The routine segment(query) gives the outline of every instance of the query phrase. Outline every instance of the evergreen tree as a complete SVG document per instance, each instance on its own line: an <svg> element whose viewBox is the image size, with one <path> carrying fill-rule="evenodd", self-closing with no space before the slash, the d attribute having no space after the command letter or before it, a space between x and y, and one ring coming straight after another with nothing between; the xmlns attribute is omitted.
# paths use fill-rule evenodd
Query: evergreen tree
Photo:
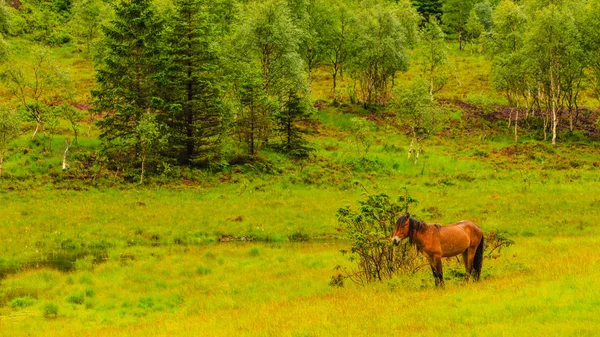
<svg viewBox="0 0 600 337"><path fill-rule="evenodd" d="M276 129L282 137L282 142L279 146L281 150L293 156L300 157L305 157L311 150L306 139L303 136L307 131L299 126L299 123L305 122L310 119L310 111L308 106L304 100L294 91L290 91L286 102L283 109L275 113L274 117L276 125Z"/></svg>
<svg viewBox="0 0 600 337"><path fill-rule="evenodd" d="M220 137L222 133L223 107L223 91L220 84L222 80L219 69L218 43L214 25L209 14L208 0L175 0L176 12L171 20L172 24L167 35L169 55L169 68L166 76L170 83L166 96L170 104L177 105L179 109L174 109L167 122L172 136L169 146L180 162L186 165L191 165L204 162L217 154Z"/></svg>
<svg viewBox="0 0 600 337"><path fill-rule="evenodd" d="M257 73L253 74L245 74L242 79L239 86L235 92L238 104L235 117L235 133L240 143L245 144L247 153L251 157L258 155L260 149L267 145L268 135L270 132L270 118L273 112L277 110L277 106L268 98L264 90L261 75Z"/></svg>
<svg viewBox="0 0 600 337"><path fill-rule="evenodd" d="M442 13L442 0L412 0L413 5L415 6L417 10L424 18L424 22L428 22L431 17L435 17L437 20L441 19Z"/></svg>
<svg viewBox="0 0 600 337"><path fill-rule="evenodd" d="M109 25L103 27L104 34L103 47L104 53L97 70L97 84L99 89L92 92L95 108L107 115L98 124L101 131L101 138L107 142L107 148L120 156L121 162L132 162L136 165L140 165L140 154L141 136L137 130L142 117L146 113L158 114L162 105L158 98L160 62L160 40L163 29L162 20L157 16L151 0L125 0L115 5L115 16Z"/></svg>

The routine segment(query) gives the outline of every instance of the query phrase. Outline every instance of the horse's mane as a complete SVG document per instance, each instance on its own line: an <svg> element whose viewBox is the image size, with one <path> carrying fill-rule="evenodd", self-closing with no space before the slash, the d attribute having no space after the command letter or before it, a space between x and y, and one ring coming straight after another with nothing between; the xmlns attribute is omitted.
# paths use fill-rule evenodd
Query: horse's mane
<svg viewBox="0 0 600 337"><path fill-rule="evenodd" d="M406 214L403 214L398 221L399 223L403 223L405 222L407 217L409 218L409 226L408 235L409 241L412 245L414 242L414 238L417 233L421 233L425 231L426 230L428 225L424 222L420 220L413 218Z"/></svg>

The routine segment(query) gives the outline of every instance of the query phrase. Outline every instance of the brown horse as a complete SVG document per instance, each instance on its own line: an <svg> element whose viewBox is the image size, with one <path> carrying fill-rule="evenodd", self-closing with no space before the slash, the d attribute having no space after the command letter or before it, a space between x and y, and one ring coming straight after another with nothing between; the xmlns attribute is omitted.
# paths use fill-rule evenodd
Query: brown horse
<svg viewBox="0 0 600 337"><path fill-rule="evenodd" d="M479 280L482 265L484 240L482 230L472 222L464 220L447 226L433 225L429 225L419 220L412 218L407 212L398 219L392 239L393 245L398 245L402 240L408 237L411 243L415 244L417 248L427 259L431 267L435 280L436 286L444 286L441 258L455 256L462 253L466 272L466 281L472 273L475 280Z"/></svg>

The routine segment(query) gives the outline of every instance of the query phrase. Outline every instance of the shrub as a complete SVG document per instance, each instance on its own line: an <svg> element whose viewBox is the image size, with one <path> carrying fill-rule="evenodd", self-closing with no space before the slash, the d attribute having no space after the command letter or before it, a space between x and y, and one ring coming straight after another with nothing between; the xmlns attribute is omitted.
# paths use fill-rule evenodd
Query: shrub
<svg viewBox="0 0 600 337"><path fill-rule="evenodd" d="M306 242L310 240L310 236L307 234L306 234L299 231L290 235L288 238L290 242Z"/></svg>
<svg viewBox="0 0 600 337"><path fill-rule="evenodd" d="M44 306L43 311L43 313L45 318L56 318L58 315L58 307L56 304L52 303L48 303Z"/></svg>
<svg viewBox="0 0 600 337"><path fill-rule="evenodd" d="M34 299L29 296L13 299L10 303L11 308L23 308L31 306L35 301L35 299Z"/></svg>
<svg viewBox="0 0 600 337"><path fill-rule="evenodd" d="M211 273L213 271L208 267L206 267L201 265L196 269L196 273L199 275L207 275Z"/></svg>
<svg viewBox="0 0 600 337"><path fill-rule="evenodd" d="M499 257L501 252L502 248L511 246L515 243L514 240L510 239L505 231L501 230L491 230L484 234L484 251L485 255L489 258L495 258Z"/></svg>
<svg viewBox="0 0 600 337"><path fill-rule="evenodd" d="M374 281L380 281L391 278L394 273L399 271L410 272L416 271L420 266L417 252L406 243L396 248L389 241L399 214L411 203L416 203L416 200L407 196L399 198L398 202L392 202L387 194L368 195L367 200L359 201L360 207L358 211L353 211L348 207L340 208L337 213L338 220L342 227L340 230L344 231L352 242L349 255L349 260L355 263L355 267L348 269L340 267L335 268L341 271L337 276L332 277L330 285L343 286L343 279L347 278L360 285ZM343 255L349 252L342 251Z"/></svg>
<svg viewBox="0 0 600 337"><path fill-rule="evenodd" d="M67 298L67 302L74 304L78 304L79 305L84 303L84 295L83 293L81 294L72 295Z"/></svg>

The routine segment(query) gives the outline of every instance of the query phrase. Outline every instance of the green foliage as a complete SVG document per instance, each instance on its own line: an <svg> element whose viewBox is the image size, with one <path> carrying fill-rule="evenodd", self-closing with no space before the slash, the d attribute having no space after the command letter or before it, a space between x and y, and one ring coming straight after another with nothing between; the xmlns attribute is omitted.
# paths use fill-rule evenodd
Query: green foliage
<svg viewBox="0 0 600 337"><path fill-rule="evenodd" d="M203 0L177 0L174 13L169 19L166 28L167 51L163 51L168 59L168 66L164 76L170 81L164 95L172 109L163 122L168 126L170 136L169 149L164 155L174 157L179 163L190 166L204 164L219 157L220 145L224 131L227 108L223 101L223 75L220 70L221 64L215 17L210 14L210 2Z"/></svg>
<svg viewBox="0 0 600 337"><path fill-rule="evenodd" d="M413 5L415 6L417 10L424 18L426 22L432 18L441 19L442 13L443 13L442 8L443 0L412 0Z"/></svg>
<svg viewBox="0 0 600 337"><path fill-rule="evenodd" d="M355 27L355 43L352 47L349 67L353 77L359 81L361 98L365 108L369 108L375 105L384 105L388 99L388 93L392 80L398 71L407 71L409 63L407 50L416 39L417 25L420 19L417 13L408 1L402 1L394 5L379 0L372 3L364 2L357 18L361 24Z"/></svg>
<svg viewBox="0 0 600 337"><path fill-rule="evenodd" d="M484 243L484 252L488 258L498 258L503 248L507 248L515 244L514 240L510 239L508 233L504 230L491 230L485 234Z"/></svg>
<svg viewBox="0 0 600 337"><path fill-rule="evenodd" d="M432 16L423 26L420 32L421 40L424 46L424 52L420 62L423 68L424 77L429 81L429 92L432 97L438 91L442 90L447 81L447 76L441 67L448 63L448 48L444 39L444 34L439 26L436 18Z"/></svg>
<svg viewBox="0 0 600 337"><path fill-rule="evenodd" d="M1 76L18 107L29 120L36 123L36 128L33 134L33 139L40 130L49 130L49 138L53 137L55 129L53 129L57 122L56 117L60 112L60 108L54 103L58 100L65 100L71 97L73 89L73 84L69 72L61 69L51 57L48 49L38 48L33 51L33 60L22 63L18 61L11 62L2 72Z"/></svg>
<svg viewBox="0 0 600 337"><path fill-rule="evenodd" d="M421 144L423 140L441 130L446 124L448 119L448 115L443 108L435 104L429 92L430 87L428 81L418 79L405 86L396 88L394 92L394 107L397 108L397 116L409 126L412 138L408 154L409 158L414 152L415 160L415 164L418 159L421 151Z"/></svg>
<svg viewBox="0 0 600 337"><path fill-rule="evenodd" d="M161 43L160 39L164 23L158 16L150 0L134 0L121 2L115 6L115 16L108 26L103 26L105 36L103 43L105 52L97 69L97 78L98 90L92 91L95 109L106 112L107 116L97 123L101 130L101 138L105 140L109 153L118 153L121 158L112 158L117 162L138 165L144 160L140 152L142 144L137 129L145 113L157 114L161 112L162 101L158 99L159 95L158 88L162 82L156 81L161 69Z"/></svg>
<svg viewBox="0 0 600 337"><path fill-rule="evenodd" d="M8 145L20 134L21 128L21 118L16 110L6 106L2 105L0 107L0 178L2 178L2 170L4 158L7 150Z"/></svg>
<svg viewBox="0 0 600 337"><path fill-rule="evenodd" d="M33 305L36 301L35 299L28 296L19 298L13 299L10 303L11 308L23 308L28 307Z"/></svg>
<svg viewBox="0 0 600 337"><path fill-rule="evenodd" d="M99 0L74 0L72 3L71 13L72 13L69 23L70 32L76 42L80 43L85 45L87 51L89 52L93 44L98 43L102 33L101 30L101 25L106 24L112 13L111 9L107 3Z"/></svg>
<svg viewBox="0 0 600 337"><path fill-rule="evenodd" d="M409 251L409 245L401 246L401 252L397 252L389 241L399 215L407 207L400 203L391 201L388 195L382 193L374 195L369 195L366 200L359 201L360 206L358 211L352 210L348 207L340 208L337 212L338 221L348 238L352 243L348 259L356 265L348 269L343 269L342 277L348 278L358 284L364 285L370 282L389 279L398 271L408 272L414 270L417 257L416 251ZM338 279L333 279L330 284L339 285L341 282L338 275ZM413 203L417 200L410 198L404 203Z"/></svg>
<svg viewBox="0 0 600 337"><path fill-rule="evenodd" d="M463 42L465 38L466 26L471 11L476 1L474 0L445 0L442 6L443 14L441 19L447 33L453 36L456 36L459 42L459 48L463 49Z"/></svg>
<svg viewBox="0 0 600 337"><path fill-rule="evenodd" d="M57 318L59 309L57 305L53 303L48 303L44 305L43 310L43 314L45 318Z"/></svg>
<svg viewBox="0 0 600 337"><path fill-rule="evenodd" d="M262 79L262 83L265 93L269 96L275 97L282 105L285 95L289 90L300 91L306 90L306 82L303 71L303 63L298 51L298 47L302 33L301 29L294 22L290 9L284 0L268 0L263 2L252 2L245 5L239 12L239 18L233 28L230 50L231 56L235 57L231 65L241 71L243 76L258 72Z"/></svg>
<svg viewBox="0 0 600 337"><path fill-rule="evenodd" d="M276 111L277 107L275 103L267 97L260 75L254 72L254 75L250 74L246 77L242 79L240 84L236 91L236 99L238 103L236 107L235 132L238 142L245 145L247 154L251 156L257 155L261 149L268 143L271 127L271 121L270 116Z"/></svg>
<svg viewBox="0 0 600 337"><path fill-rule="evenodd" d="M355 7L346 1L342 0L337 0L333 1L329 1L329 10L327 14L329 21L323 24L322 39L323 64L325 65L332 76L332 90L331 94L336 102L339 96L338 89L338 76L342 74L345 67L350 57L352 48L356 38L352 32L356 19Z"/></svg>
<svg viewBox="0 0 600 337"><path fill-rule="evenodd" d="M283 109L274 113L275 126L275 130L281 135L282 141L278 146L283 152L295 157L306 157L312 149L308 145L308 141L302 136L308 132L305 125L299 125L309 122L311 117L310 107L308 105L305 98L301 98L295 92L290 91L286 102Z"/></svg>
<svg viewBox="0 0 600 337"><path fill-rule="evenodd" d="M66 300L68 303L80 305L84 303L85 298L85 294L83 293L78 294L70 295Z"/></svg>

